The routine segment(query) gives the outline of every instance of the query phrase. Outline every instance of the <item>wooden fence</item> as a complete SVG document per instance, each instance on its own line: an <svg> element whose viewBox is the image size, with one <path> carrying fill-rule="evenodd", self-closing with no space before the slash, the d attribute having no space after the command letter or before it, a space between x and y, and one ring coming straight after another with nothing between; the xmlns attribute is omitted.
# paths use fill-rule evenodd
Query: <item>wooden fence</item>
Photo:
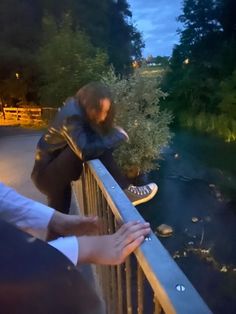
<svg viewBox="0 0 236 314"><path fill-rule="evenodd" d="M27 123L39 123L44 121L47 122L52 120L56 113L58 109L56 108L46 107L42 108L34 107L22 108L10 107L8 108L3 108L3 116L4 120L12 122Z"/></svg>

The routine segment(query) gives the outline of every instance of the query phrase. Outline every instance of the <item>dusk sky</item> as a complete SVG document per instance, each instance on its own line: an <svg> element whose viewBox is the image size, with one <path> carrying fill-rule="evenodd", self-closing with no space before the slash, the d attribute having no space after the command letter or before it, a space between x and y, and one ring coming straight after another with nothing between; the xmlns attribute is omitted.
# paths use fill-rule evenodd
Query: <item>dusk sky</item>
<svg viewBox="0 0 236 314"><path fill-rule="evenodd" d="M143 35L143 37L146 46L143 52L144 57L151 55L155 56L159 55L164 56L169 56L171 55L174 44L178 43L179 37L176 32L177 28L182 25L175 20L181 13L182 4L182 0L128 0L133 15L133 19L134 23L138 29Z"/></svg>

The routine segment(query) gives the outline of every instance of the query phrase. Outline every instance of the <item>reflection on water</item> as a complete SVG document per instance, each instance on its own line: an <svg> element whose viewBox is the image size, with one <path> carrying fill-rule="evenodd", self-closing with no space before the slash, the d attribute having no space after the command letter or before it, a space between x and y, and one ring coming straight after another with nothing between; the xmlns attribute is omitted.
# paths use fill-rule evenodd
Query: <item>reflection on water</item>
<svg viewBox="0 0 236 314"><path fill-rule="evenodd" d="M174 235L170 238L159 238L171 254L207 303L214 313L236 313L236 182L236 144L225 143L213 137L187 132L177 131L172 144L164 153L166 159L160 162L161 169L150 174L148 179L157 182L159 186L159 193L153 200L138 207L141 213L152 225L154 229L162 223L170 224L174 229ZM193 216L197 218L195 224L192 220Z"/></svg>

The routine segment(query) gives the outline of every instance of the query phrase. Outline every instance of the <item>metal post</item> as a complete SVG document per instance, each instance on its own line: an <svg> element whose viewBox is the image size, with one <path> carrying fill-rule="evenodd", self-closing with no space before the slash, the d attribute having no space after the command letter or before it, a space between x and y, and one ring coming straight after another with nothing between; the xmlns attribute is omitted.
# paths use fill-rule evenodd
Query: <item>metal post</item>
<svg viewBox="0 0 236 314"><path fill-rule="evenodd" d="M131 288L131 271L130 258L127 258L125 263L126 267L125 272L126 270L126 290L127 306L127 314L132 314L132 305Z"/></svg>
<svg viewBox="0 0 236 314"><path fill-rule="evenodd" d="M144 277L143 272L140 266L138 264L137 271L137 294L138 304L137 313L139 314L143 314L144 306L143 301L144 303L144 294L143 285Z"/></svg>

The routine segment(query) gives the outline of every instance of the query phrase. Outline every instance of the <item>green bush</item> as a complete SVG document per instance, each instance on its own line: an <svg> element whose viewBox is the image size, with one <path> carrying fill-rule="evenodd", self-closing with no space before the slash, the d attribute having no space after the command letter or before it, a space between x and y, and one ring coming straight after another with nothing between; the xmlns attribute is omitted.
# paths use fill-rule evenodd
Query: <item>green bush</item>
<svg viewBox="0 0 236 314"><path fill-rule="evenodd" d="M161 152L164 146L168 145L171 138L171 133L169 129L169 125L172 120L172 116L167 110L161 111L159 105L159 100L166 96L157 85L157 78L147 77L142 77L137 69L134 74L128 78L121 78L116 76L113 70L109 70L111 71L103 78L103 82L110 86L114 96L114 102L117 108L116 123L126 130L130 138L128 143L124 143L115 153L115 158L126 173L131 168L137 168L142 173L158 168L157 160L161 158Z"/></svg>

